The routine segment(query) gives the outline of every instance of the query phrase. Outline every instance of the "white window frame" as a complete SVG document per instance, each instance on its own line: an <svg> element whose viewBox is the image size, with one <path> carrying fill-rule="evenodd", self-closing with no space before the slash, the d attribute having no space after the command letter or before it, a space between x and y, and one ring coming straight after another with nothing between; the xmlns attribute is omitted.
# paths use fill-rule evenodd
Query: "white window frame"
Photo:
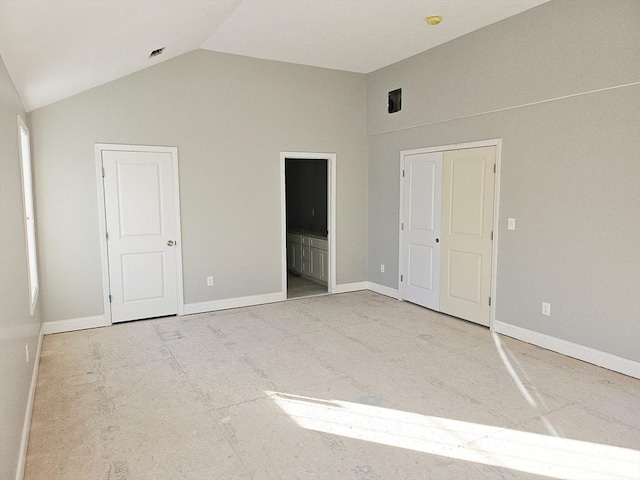
<svg viewBox="0 0 640 480"><path fill-rule="evenodd" d="M17 118L18 128L18 138L22 185L24 219L26 251L28 269L30 313L33 317L36 307L38 298L39 288L37 257L37 251L35 227L35 207L34 203L32 169L30 138L30 132L24 120L18 114Z"/></svg>

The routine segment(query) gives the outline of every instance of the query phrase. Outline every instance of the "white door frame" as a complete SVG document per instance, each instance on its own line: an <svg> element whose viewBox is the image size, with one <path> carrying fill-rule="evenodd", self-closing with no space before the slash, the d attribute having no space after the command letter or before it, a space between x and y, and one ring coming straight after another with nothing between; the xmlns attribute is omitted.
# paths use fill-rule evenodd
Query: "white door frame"
<svg viewBox="0 0 640 480"><path fill-rule="evenodd" d="M499 211L501 163L501 154L502 138L454 144L407 150L400 151L400 200L399 223L398 227L399 231L399 254L398 299L403 301L403 282L400 281L400 277L403 273L402 269L403 261L403 234L402 225L404 221L404 179L402 174L405 164L405 157L409 155L467 149L494 146L496 147L496 164L493 221L493 235L491 289L490 324L489 329L494 330L497 282L497 266Z"/></svg>
<svg viewBox="0 0 640 480"><path fill-rule="evenodd" d="M172 163L174 192L173 199L176 222L176 235L177 242L176 259L178 304L177 309L178 315L184 315L183 273L182 262L182 247L178 163L178 152L177 147L113 144L95 143L96 176L98 199L99 226L104 306L105 326L113 325L112 319L111 304L109 300L109 290L110 284L109 275L106 219L105 196L102 172L102 151L152 152L171 153Z"/></svg>
<svg viewBox="0 0 640 480"><path fill-rule="evenodd" d="M328 206L327 210L328 218L328 242L329 250L328 293L335 293L336 287L336 161L337 157L335 153L301 152L280 152L281 201L281 222L282 250L281 254L282 262L282 288L283 300L287 300L287 266L286 243L287 238L286 225L286 186L285 169L286 159L319 159L327 161L327 192Z"/></svg>

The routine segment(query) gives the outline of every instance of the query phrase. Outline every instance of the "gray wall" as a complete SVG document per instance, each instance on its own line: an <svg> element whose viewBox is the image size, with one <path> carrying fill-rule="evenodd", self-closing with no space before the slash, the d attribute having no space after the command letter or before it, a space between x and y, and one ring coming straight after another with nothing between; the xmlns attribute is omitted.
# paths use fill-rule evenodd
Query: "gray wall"
<svg viewBox="0 0 640 480"><path fill-rule="evenodd" d="M496 316L498 320L636 361L640 360L640 187L640 86L622 86L640 81L640 2L634 0L580 1L553 1L368 75L367 128L369 139L369 280L395 289L398 285L399 158L400 150L496 138L503 139ZM390 115L386 113L387 91L403 88L403 111ZM606 90L528 106L523 105L600 89ZM542 300L552 303L552 317L540 315ZM516 217L517 231L506 231L506 217ZM607 22L593 21L606 10ZM386 264L386 274L380 274L379 264Z"/></svg>
<svg viewBox="0 0 640 480"><path fill-rule="evenodd" d="M94 142L177 146L179 151L185 303L191 303L277 292L281 290L280 151L316 151L337 153L337 283L366 281L367 193L367 165L365 123L366 77L361 75L198 50L32 112L35 171L38 187L40 223L39 238L42 256L43 316L48 322L103 314L103 309L94 152ZM206 276L215 276L215 288L206 287Z"/></svg>
<svg viewBox="0 0 640 480"><path fill-rule="evenodd" d="M26 120L24 108L2 60L0 61L0 266L0 479L15 478L28 397L30 388L41 325L38 305L34 317L30 313L30 292L25 237L25 232L18 136L17 114ZM26 363L25 344L29 345L30 361Z"/></svg>

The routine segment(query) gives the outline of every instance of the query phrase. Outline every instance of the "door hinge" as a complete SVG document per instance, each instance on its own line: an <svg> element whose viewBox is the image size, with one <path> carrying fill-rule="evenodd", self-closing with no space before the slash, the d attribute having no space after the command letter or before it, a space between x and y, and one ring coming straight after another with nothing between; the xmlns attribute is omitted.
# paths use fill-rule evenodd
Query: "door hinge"
<svg viewBox="0 0 640 480"><path fill-rule="evenodd" d="M400 281L403 282L403 275L401 275Z"/></svg>
<svg viewBox="0 0 640 480"><path fill-rule="evenodd" d="M107 231L106 233L106 239L108 240L109 239L109 235Z"/></svg>
<svg viewBox="0 0 640 480"><path fill-rule="evenodd" d="M405 178L405 170L403 170L402 173L402 177Z"/></svg>
<svg viewBox="0 0 640 480"><path fill-rule="evenodd" d="M113 302L112 301L112 296L110 293L108 296L109 303Z"/></svg>
<svg viewBox="0 0 640 480"><path fill-rule="evenodd" d="M497 167L495 163L493 167L493 172L496 173L496 171Z"/></svg>
<svg viewBox="0 0 640 480"><path fill-rule="evenodd" d="M491 238L492 242L494 238L494 233L495 232L491 231Z"/></svg>
<svg viewBox="0 0 640 480"><path fill-rule="evenodd" d="M491 306L491 301L492 303L491 297L489 297L488 305Z"/></svg>
<svg viewBox="0 0 640 480"><path fill-rule="evenodd" d="M401 226L401 230L404 230L404 224L402 221Z"/></svg>
<svg viewBox="0 0 640 480"><path fill-rule="evenodd" d="M102 168L102 176L104 179L105 175L105 170L103 166Z"/></svg>

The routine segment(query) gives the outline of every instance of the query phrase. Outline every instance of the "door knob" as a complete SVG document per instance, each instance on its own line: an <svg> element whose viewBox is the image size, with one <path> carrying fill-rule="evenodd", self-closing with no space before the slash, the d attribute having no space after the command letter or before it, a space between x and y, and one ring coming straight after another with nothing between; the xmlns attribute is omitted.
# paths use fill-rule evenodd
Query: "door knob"
<svg viewBox="0 0 640 480"><path fill-rule="evenodd" d="M169 240L167 243L168 246L174 246L175 244L176 243L172 240Z"/></svg>

